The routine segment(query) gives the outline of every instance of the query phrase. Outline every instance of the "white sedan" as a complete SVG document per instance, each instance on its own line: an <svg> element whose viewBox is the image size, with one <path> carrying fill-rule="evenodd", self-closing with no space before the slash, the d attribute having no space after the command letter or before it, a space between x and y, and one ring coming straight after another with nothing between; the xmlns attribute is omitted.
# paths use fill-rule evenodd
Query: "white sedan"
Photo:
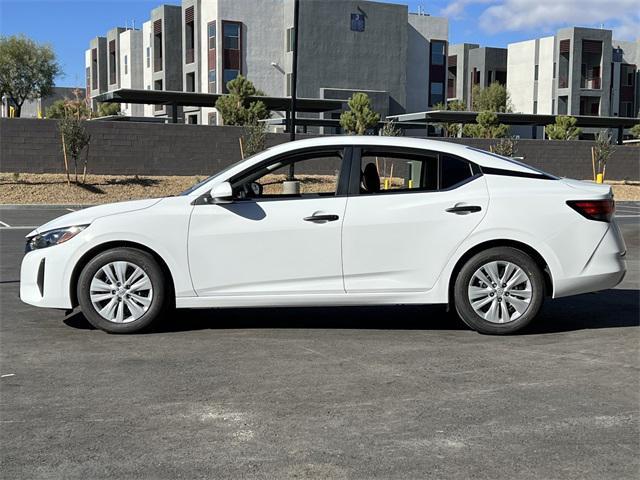
<svg viewBox="0 0 640 480"><path fill-rule="evenodd" d="M20 299L35 306L63 309L79 307L92 325L112 333L135 332L147 327L173 307L182 308L413 304L449 304L468 326L480 332L498 334L516 332L536 317L546 296L556 298L615 287L625 275L625 245L614 218L613 196L609 186L558 178L512 160L469 147L445 142L407 138L342 136L305 140L277 146L229 167L178 196L95 206L60 217L29 233L21 269Z"/></svg>

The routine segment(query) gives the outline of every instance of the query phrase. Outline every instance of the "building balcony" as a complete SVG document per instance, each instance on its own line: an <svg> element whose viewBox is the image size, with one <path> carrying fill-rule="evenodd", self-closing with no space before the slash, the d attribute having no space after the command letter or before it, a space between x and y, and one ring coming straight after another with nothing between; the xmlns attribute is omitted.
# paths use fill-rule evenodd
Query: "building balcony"
<svg viewBox="0 0 640 480"><path fill-rule="evenodd" d="M158 57L154 58L154 72L157 72L162 71L163 67L163 62L162 57Z"/></svg>
<svg viewBox="0 0 640 480"><path fill-rule="evenodd" d="M568 88L568 77L566 77L560 76L558 82L558 88Z"/></svg>
<svg viewBox="0 0 640 480"><path fill-rule="evenodd" d="M588 78L582 77L581 80L581 88L586 89L601 89L601 78L599 77Z"/></svg>
<svg viewBox="0 0 640 480"><path fill-rule="evenodd" d="M186 64L189 64L194 62L194 49L192 48L186 48L185 51L185 60Z"/></svg>

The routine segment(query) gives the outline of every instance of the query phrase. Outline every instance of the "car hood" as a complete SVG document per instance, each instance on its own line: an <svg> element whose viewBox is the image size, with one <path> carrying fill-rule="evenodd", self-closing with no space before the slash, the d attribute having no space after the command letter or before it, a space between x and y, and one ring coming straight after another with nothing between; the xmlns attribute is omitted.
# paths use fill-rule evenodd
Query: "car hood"
<svg viewBox="0 0 640 480"><path fill-rule="evenodd" d="M107 204L91 207L73 212L54 219L37 228L26 236L30 237L39 233L61 228L79 225L87 225L99 218L119 214L140 210L151 207L161 201L161 198L138 200Z"/></svg>

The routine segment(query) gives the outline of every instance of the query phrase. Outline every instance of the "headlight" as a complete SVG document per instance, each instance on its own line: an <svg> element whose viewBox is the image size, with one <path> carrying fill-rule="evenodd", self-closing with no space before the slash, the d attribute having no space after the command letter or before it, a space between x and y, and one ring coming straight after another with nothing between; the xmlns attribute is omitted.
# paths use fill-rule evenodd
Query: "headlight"
<svg viewBox="0 0 640 480"><path fill-rule="evenodd" d="M87 225L80 225L52 230L36 235L32 237L28 237L26 240L25 254L33 250L45 248L63 243L71 239L89 226Z"/></svg>

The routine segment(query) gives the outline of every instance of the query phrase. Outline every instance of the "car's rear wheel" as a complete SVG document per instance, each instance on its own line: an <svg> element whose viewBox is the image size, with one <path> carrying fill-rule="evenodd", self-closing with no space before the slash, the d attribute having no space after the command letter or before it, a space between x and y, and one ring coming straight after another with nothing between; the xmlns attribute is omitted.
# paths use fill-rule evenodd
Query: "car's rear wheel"
<svg viewBox="0 0 640 480"><path fill-rule="evenodd" d="M131 248L117 248L102 252L88 262L80 274L77 289L78 302L87 320L94 326L110 333L131 333L143 330L160 317L167 303L166 285L162 269L150 253Z"/></svg>
<svg viewBox="0 0 640 480"><path fill-rule="evenodd" d="M531 322L540 310L544 299L544 280L542 271L535 261L528 255L520 250L510 247L496 247L476 254L463 265L456 279L454 289L454 300L457 313L468 326L479 332L489 334L504 334L516 332Z"/></svg>

